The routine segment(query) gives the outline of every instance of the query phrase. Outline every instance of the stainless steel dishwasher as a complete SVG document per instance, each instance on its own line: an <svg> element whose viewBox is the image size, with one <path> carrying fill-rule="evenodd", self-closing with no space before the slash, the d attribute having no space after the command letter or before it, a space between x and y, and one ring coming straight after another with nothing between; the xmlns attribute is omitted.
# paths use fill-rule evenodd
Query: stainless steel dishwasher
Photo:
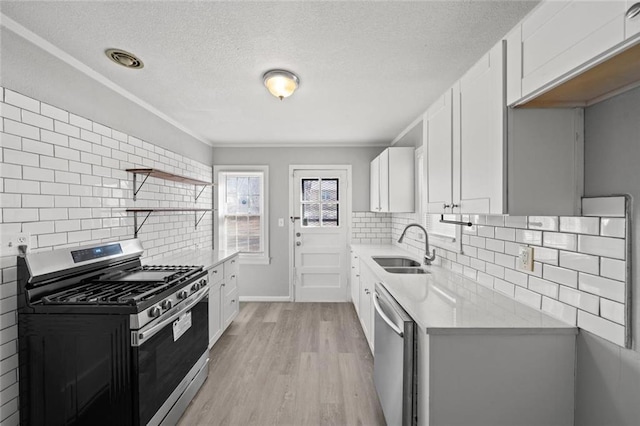
<svg viewBox="0 0 640 426"><path fill-rule="evenodd" d="M412 426L417 424L417 373L416 369L417 363L416 330L415 323L411 318L380 283L376 283L373 300L375 312L374 382L386 421L389 426Z"/></svg>

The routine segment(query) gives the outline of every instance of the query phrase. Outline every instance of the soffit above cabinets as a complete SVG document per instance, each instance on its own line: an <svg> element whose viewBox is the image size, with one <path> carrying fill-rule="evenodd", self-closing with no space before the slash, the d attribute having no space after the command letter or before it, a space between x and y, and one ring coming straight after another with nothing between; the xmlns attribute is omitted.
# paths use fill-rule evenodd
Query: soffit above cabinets
<svg viewBox="0 0 640 426"><path fill-rule="evenodd" d="M385 146L482 55L527 14L539 1L501 1L337 2L222 2L204 1L188 2L160 1L148 2L76 1L2 2L2 33L9 33L8 18L42 39L59 49L170 119L214 146ZM294 95L282 102L272 96L263 87L262 74L272 68L284 68L299 74L301 85ZM144 69L130 70L114 65L103 53L108 48L123 49L136 55L144 62ZM77 89L78 83L69 77L64 81L50 82L64 91L74 91L74 96L91 98L91 88ZM43 50L43 62L59 66L60 57ZM2 70L12 68L12 61L3 45ZM9 43L17 37L4 37L2 43ZM18 70L7 75L20 77ZM11 88L11 80L2 82Z"/></svg>

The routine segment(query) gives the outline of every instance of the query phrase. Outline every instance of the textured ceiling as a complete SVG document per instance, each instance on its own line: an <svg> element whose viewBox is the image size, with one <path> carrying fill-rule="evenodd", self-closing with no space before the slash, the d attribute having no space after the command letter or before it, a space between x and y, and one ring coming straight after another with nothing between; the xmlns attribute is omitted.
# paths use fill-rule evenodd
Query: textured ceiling
<svg viewBox="0 0 640 426"><path fill-rule="evenodd" d="M52 2L2 1L1 12L43 38L214 145L387 145L438 96L527 13L538 1L513 1L327 2L295 1L291 2L129 1ZM286 68L300 75L300 89L290 98L280 101L268 94L262 84L261 75L270 68ZM136 53L145 63L143 70L127 70L110 62L102 52L112 46Z"/></svg>

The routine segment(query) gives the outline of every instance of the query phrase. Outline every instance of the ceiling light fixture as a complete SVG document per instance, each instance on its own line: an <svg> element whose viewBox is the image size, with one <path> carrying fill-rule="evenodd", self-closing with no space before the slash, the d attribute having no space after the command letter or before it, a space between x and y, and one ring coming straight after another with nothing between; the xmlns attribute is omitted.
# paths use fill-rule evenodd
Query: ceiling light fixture
<svg viewBox="0 0 640 426"><path fill-rule="evenodd" d="M299 85L299 79L296 75L289 71L283 70L269 70L263 76L264 84L272 95L280 99L281 100L292 95Z"/></svg>
<svg viewBox="0 0 640 426"><path fill-rule="evenodd" d="M105 54L114 62L125 67L135 69L140 69L144 67L142 60L141 60L133 54L120 49L106 49Z"/></svg>

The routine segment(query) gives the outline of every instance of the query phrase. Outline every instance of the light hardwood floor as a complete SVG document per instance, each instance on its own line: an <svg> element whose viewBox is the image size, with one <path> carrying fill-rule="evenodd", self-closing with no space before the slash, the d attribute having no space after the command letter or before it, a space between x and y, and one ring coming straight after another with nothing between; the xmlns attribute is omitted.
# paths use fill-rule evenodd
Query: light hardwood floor
<svg viewBox="0 0 640 426"><path fill-rule="evenodd" d="M352 305L348 303L244 303L237 318L211 350L209 376L181 419L179 425L384 425L385 423L373 382L373 359Z"/></svg>

